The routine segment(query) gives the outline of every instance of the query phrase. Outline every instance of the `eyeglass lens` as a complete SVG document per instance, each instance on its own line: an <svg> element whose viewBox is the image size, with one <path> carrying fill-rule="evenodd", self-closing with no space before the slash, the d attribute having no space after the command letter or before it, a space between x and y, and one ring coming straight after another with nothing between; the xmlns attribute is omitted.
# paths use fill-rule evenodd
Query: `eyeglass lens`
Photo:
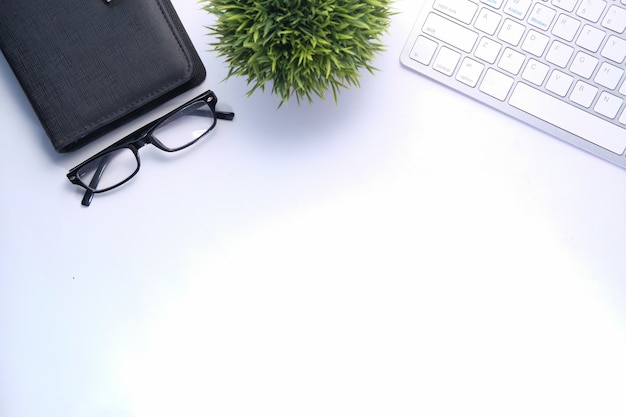
<svg viewBox="0 0 626 417"><path fill-rule="evenodd" d="M85 186L94 191L103 190L114 187L123 182L135 174L138 168L138 161L133 151L129 148L121 148L108 153L97 159L92 161L81 168L78 173L78 177Z"/></svg>
<svg viewBox="0 0 626 417"><path fill-rule="evenodd" d="M176 151L186 147L196 141L210 130L214 124L215 117L207 102L197 102L175 113L158 125L151 135L155 145L167 151ZM139 167L139 162L134 152L129 148L120 148L105 154L82 167L77 174L79 179L85 186L93 191L101 191L112 188L126 181L136 173Z"/></svg>
<svg viewBox="0 0 626 417"><path fill-rule="evenodd" d="M198 139L209 131L214 123L215 117L209 105L205 102L196 102L176 113L164 121L156 128L152 134L153 140L169 151L175 151L184 148Z"/></svg>

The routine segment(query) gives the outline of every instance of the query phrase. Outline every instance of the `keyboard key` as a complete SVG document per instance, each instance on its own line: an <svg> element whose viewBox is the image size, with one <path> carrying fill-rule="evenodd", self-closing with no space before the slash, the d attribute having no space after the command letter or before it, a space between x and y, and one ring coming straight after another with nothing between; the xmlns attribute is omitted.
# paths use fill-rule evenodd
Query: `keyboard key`
<svg viewBox="0 0 626 417"><path fill-rule="evenodd" d="M606 92L602 92L600 96L596 105L594 109L597 113L601 114L611 119L614 119L623 103L622 99Z"/></svg>
<svg viewBox="0 0 626 417"><path fill-rule="evenodd" d="M568 45L562 43L555 40L551 45L546 56L547 61L556 65L564 69L567 66L574 51L574 49Z"/></svg>
<svg viewBox="0 0 626 417"><path fill-rule="evenodd" d="M597 83L612 90L616 88L621 78L624 73L624 70L612 65L605 62L601 66L593 81L597 82Z"/></svg>
<svg viewBox="0 0 626 417"><path fill-rule="evenodd" d="M471 87L475 87L477 84L480 77L485 66L482 64L470 58L466 57L460 67L456 77L457 80Z"/></svg>
<svg viewBox="0 0 626 417"><path fill-rule="evenodd" d="M542 56L547 46L550 39L546 36L534 30L530 30L524 41L522 45L522 49L538 57Z"/></svg>
<svg viewBox="0 0 626 417"><path fill-rule="evenodd" d="M605 32L599 29L597 29L589 25L585 25L582 29L580 34L576 42L577 45L592 52L596 52L599 48L605 36Z"/></svg>
<svg viewBox="0 0 626 417"><path fill-rule="evenodd" d="M476 28L490 35L494 34L501 20L501 16L498 14L483 7L478 16L474 25Z"/></svg>
<svg viewBox="0 0 626 417"><path fill-rule="evenodd" d="M477 47L475 52L475 56L491 64L494 63L501 49L501 44L490 39L484 36L480 41Z"/></svg>
<svg viewBox="0 0 626 417"><path fill-rule="evenodd" d="M574 78L567 74L561 72L555 69L551 74L546 84L546 89L562 97L566 96L573 82Z"/></svg>
<svg viewBox="0 0 626 417"><path fill-rule="evenodd" d="M525 59L524 55L510 48L506 48L501 57L498 63L498 67L514 75L518 74L523 64Z"/></svg>
<svg viewBox="0 0 626 417"><path fill-rule="evenodd" d="M586 108L590 107L593 102L598 91L599 90L595 87L582 81L578 81L574 87L570 96L570 99L574 102Z"/></svg>
<svg viewBox="0 0 626 417"><path fill-rule="evenodd" d="M429 65L433 57L437 47L437 43L425 37L420 35L417 39L415 45L414 45L410 55L411 58L425 65Z"/></svg>
<svg viewBox="0 0 626 417"><path fill-rule="evenodd" d="M478 34L460 25L438 15L431 13L427 18L422 30L435 38L449 44L466 52L470 52L474 46L478 37Z"/></svg>
<svg viewBox="0 0 626 417"><path fill-rule="evenodd" d="M524 70L522 74L522 78L538 86L542 85L547 75L549 70L549 66L542 63L533 59L530 59Z"/></svg>
<svg viewBox="0 0 626 417"><path fill-rule="evenodd" d="M556 36L567 41L572 41L574 38L580 26L580 21L563 14L561 14L558 19L553 28L552 33Z"/></svg>
<svg viewBox="0 0 626 417"><path fill-rule="evenodd" d="M597 22L607 5L607 2L603 0L583 0L576 13L579 16L592 22Z"/></svg>
<svg viewBox="0 0 626 417"><path fill-rule="evenodd" d="M626 57L626 40L618 38L618 37L611 35L607 41L601 53L602 56L611 60L617 63L622 63Z"/></svg>
<svg viewBox="0 0 626 417"><path fill-rule="evenodd" d="M479 90L501 101L505 100L513 84L514 80L510 77L491 68L489 68L486 73L480 86Z"/></svg>
<svg viewBox="0 0 626 417"><path fill-rule="evenodd" d="M481 2L490 6L496 9L499 9L503 2L503 0L481 0Z"/></svg>
<svg viewBox="0 0 626 417"><path fill-rule="evenodd" d="M498 35L499 39L510 44L514 46L518 45L525 31L525 27L522 25L509 19L506 19Z"/></svg>
<svg viewBox="0 0 626 417"><path fill-rule="evenodd" d="M569 12L573 11L575 7L578 0L553 0L552 3L555 6L559 8Z"/></svg>
<svg viewBox="0 0 626 417"><path fill-rule="evenodd" d="M433 64L433 68L438 71L446 75L451 76L453 73L460 59L461 55L457 52L450 49L446 47L442 47Z"/></svg>
<svg viewBox="0 0 626 417"><path fill-rule="evenodd" d="M623 33L626 28L626 9L619 7L615 5L611 5L601 25L618 33Z"/></svg>
<svg viewBox="0 0 626 417"><path fill-rule="evenodd" d="M504 8L504 12L509 15L513 16L519 19L524 19L530 8L532 4L532 0L508 0Z"/></svg>
<svg viewBox="0 0 626 417"><path fill-rule="evenodd" d="M469 24L472 20L478 8L477 4L468 0L436 0L433 7L439 11L464 23Z"/></svg>
<svg viewBox="0 0 626 417"><path fill-rule="evenodd" d="M576 74L588 79L590 78L598 63L598 59L592 56L586 54L582 52L578 52L575 57L570 68L571 71Z"/></svg>
<svg viewBox="0 0 626 417"><path fill-rule="evenodd" d="M555 10L547 7L541 3L536 3L529 17L528 22L532 25L541 29L546 30L549 28L556 14Z"/></svg>
<svg viewBox="0 0 626 417"><path fill-rule="evenodd" d="M558 99L548 94L522 83L518 83L511 96L509 104L523 111L595 144L619 155L623 154L626 147L626 130L610 123L596 116Z"/></svg>

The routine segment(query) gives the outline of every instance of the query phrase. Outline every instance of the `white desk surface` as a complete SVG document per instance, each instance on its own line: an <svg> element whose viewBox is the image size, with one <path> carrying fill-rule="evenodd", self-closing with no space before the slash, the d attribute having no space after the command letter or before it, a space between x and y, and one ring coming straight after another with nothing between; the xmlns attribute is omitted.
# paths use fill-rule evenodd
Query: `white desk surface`
<svg viewBox="0 0 626 417"><path fill-rule="evenodd" d="M71 155L54 154L5 60L0 60L0 127L0 417L314 416L625 416L626 380L626 172L459 95L400 66L399 55L421 2L398 0L386 52L375 61L381 72L363 76L361 89L343 90L337 106L330 100L297 106L295 100L277 111L277 100L268 92L247 97L245 79L223 81L227 66L210 51L205 27L212 20L194 1L175 0L175 5L208 69L206 83L171 104ZM80 206L81 192L64 177L69 168L133 129L209 87L215 91L222 107L236 111L235 122L220 121L208 140L181 155L162 155L155 149L142 149L142 171L120 191L95 197L90 208Z"/></svg>

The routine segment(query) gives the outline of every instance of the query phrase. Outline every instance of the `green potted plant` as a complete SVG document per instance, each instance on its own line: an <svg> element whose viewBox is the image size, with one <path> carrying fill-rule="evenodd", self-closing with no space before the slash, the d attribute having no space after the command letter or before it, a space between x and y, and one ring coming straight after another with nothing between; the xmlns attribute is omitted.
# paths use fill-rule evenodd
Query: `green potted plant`
<svg viewBox="0 0 626 417"><path fill-rule="evenodd" d="M314 96L323 98L330 89L336 103L339 89L359 85L360 72L364 69L372 73L375 69L372 64L376 54L385 49L381 39L389 27L391 15L390 6L391 0L200 0L203 9L215 16L215 22L208 28L215 38L211 45L220 57L224 57L229 67L227 78L234 76L245 76L251 88L248 95L271 84L272 93L280 99L280 106L294 95L298 101L305 98L311 103Z"/></svg>

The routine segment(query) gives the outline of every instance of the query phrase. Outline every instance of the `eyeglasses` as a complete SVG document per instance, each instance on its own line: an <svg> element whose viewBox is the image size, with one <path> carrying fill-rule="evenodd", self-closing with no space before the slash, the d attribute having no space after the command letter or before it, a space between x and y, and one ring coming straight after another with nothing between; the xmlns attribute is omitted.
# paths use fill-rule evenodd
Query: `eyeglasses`
<svg viewBox="0 0 626 417"><path fill-rule="evenodd" d="M209 90L160 118L137 130L70 170L67 176L70 182L86 189L81 205L89 206L93 198L94 194L109 191L120 186L128 181L137 174L140 168L140 161L138 150L146 144L151 144L166 152L175 152L187 148L201 139L215 127L217 119L234 120L234 113L216 111L217 98L213 92Z"/></svg>

